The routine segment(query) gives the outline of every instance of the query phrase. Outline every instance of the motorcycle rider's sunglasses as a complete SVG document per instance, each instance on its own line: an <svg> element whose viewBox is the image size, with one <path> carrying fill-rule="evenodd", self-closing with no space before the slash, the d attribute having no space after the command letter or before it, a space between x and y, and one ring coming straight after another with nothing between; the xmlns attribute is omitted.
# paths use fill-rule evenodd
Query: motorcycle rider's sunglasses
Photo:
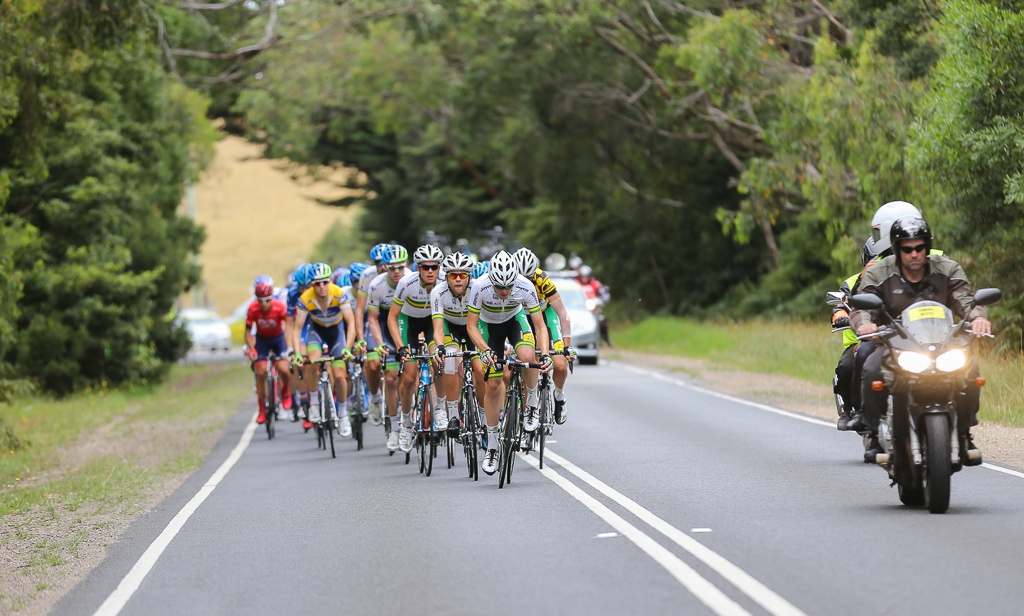
<svg viewBox="0 0 1024 616"><path fill-rule="evenodd" d="M469 277L469 274L465 272L450 272L447 277L457 280L463 280Z"/></svg>
<svg viewBox="0 0 1024 616"><path fill-rule="evenodd" d="M918 245L913 246L901 245L900 250L905 254L910 254L920 252L924 252L927 246L923 243Z"/></svg>

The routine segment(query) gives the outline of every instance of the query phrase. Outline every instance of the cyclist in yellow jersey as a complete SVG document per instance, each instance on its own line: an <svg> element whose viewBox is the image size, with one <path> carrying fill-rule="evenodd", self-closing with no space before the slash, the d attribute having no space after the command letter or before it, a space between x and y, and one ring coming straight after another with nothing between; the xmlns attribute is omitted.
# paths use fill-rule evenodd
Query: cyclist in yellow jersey
<svg viewBox="0 0 1024 616"><path fill-rule="evenodd" d="M303 360L303 347L310 362L314 362L323 356L322 346L326 344L330 355L333 359L329 368L337 399L334 403L339 416L339 424L342 436L349 436L351 432L347 410L348 387L347 371L345 361L353 355L345 341L354 346L357 342L354 317L349 301L343 290L330 281L332 270L327 263L318 263L313 266L312 286L301 295L298 302L295 327L292 332L292 342L296 352L296 362L301 364ZM319 389L313 389L314 398L310 406L311 422L319 421ZM304 377L308 382L316 383L318 367L309 362L304 368ZM305 347L301 345L301 331L308 317L311 323Z"/></svg>

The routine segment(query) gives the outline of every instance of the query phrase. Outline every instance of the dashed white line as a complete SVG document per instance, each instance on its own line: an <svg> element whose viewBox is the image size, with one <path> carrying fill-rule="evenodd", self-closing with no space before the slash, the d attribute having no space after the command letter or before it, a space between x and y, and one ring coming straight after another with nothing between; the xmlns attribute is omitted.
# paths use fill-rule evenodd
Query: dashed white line
<svg viewBox="0 0 1024 616"><path fill-rule="evenodd" d="M723 615L750 616L748 612L688 565L649 536L628 522L574 484L549 468L540 469L538 460L534 456L519 456L632 542L660 565L692 594L716 614Z"/></svg>
<svg viewBox="0 0 1024 616"><path fill-rule="evenodd" d="M771 614L778 616L805 616L803 612L737 566L691 537L682 532L648 510L560 456L548 450L545 455L551 460L612 500L665 536L715 571Z"/></svg>
<svg viewBox="0 0 1024 616"><path fill-rule="evenodd" d="M182 508L143 554L133 567L93 615L96 616L115 616L119 614L151 570L160 556L190 517L213 491L239 459L249 444L258 425L254 421L250 421L241 436L240 440L228 457L191 500Z"/></svg>

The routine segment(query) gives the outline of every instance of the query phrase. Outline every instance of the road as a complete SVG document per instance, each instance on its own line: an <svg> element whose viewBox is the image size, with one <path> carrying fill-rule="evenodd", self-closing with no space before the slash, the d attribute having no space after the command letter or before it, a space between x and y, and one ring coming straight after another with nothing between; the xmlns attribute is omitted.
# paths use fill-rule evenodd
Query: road
<svg viewBox="0 0 1024 616"><path fill-rule="evenodd" d="M520 458L511 485L499 491L496 476L469 481L460 450L453 470L439 457L429 479L386 452L382 428L369 431L366 450L357 453L354 441L342 441L337 459L330 459L297 424L282 423L274 442L258 430L246 447L244 433L252 420L252 408L241 408L205 465L162 505L130 527L102 564L55 608L53 614L400 614L911 614L1018 614L1023 604L1024 474L977 467L955 475L951 509L943 516L901 506L882 469L860 463L860 440L815 419L737 400L693 387L686 376L604 362L580 369L571 377L569 422L557 428L543 473ZM167 526L191 500L194 510L175 535ZM238 460L223 472L233 450Z"/></svg>

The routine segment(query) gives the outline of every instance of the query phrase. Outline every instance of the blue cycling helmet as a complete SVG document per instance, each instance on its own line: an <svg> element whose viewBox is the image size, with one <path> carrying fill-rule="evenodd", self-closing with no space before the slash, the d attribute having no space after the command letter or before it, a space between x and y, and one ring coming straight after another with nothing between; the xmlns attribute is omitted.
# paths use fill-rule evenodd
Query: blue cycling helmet
<svg viewBox="0 0 1024 616"><path fill-rule="evenodd" d="M347 278L349 275L349 269L344 267L340 267L335 269L332 273L331 278L332 282L341 286L346 286L338 282L343 276ZM350 282L347 284L351 284Z"/></svg>
<svg viewBox="0 0 1024 616"><path fill-rule="evenodd" d="M314 281L323 280L331 280L332 270L328 263L319 262L311 266L311 270L312 274L310 278Z"/></svg>
<svg viewBox="0 0 1024 616"><path fill-rule="evenodd" d="M253 286L254 288L261 283L265 283L270 285L272 288L274 285L273 280L271 276L263 274L256 277L253 282Z"/></svg>
<svg viewBox="0 0 1024 616"><path fill-rule="evenodd" d="M379 243L371 248L369 252L370 259L375 263L379 264L382 260L382 256L384 251L389 245L385 243Z"/></svg>
<svg viewBox="0 0 1024 616"><path fill-rule="evenodd" d="M488 275L490 270L490 261L482 261L475 264L471 272L472 279L477 279Z"/></svg>
<svg viewBox="0 0 1024 616"><path fill-rule="evenodd" d="M388 245L381 254L381 260L387 264L396 264L400 263L405 264L408 260L408 252L403 246L395 244L393 245Z"/></svg>
<svg viewBox="0 0 1024 616"><path fill-rule="evenodd" d="M362 276L365 271L370 267L369 265L361 262L354 262L350 264L349 269L350 276L353 281L359 280Z"/></svg>
<svg viewBox="0 0 1024 616"><path fill-rule="evenodd" d="M298 267L295 273L295 282L301 286L306 286L310 285L313 279L312 272L312 266L308 263L304 263Z"/></svg>

